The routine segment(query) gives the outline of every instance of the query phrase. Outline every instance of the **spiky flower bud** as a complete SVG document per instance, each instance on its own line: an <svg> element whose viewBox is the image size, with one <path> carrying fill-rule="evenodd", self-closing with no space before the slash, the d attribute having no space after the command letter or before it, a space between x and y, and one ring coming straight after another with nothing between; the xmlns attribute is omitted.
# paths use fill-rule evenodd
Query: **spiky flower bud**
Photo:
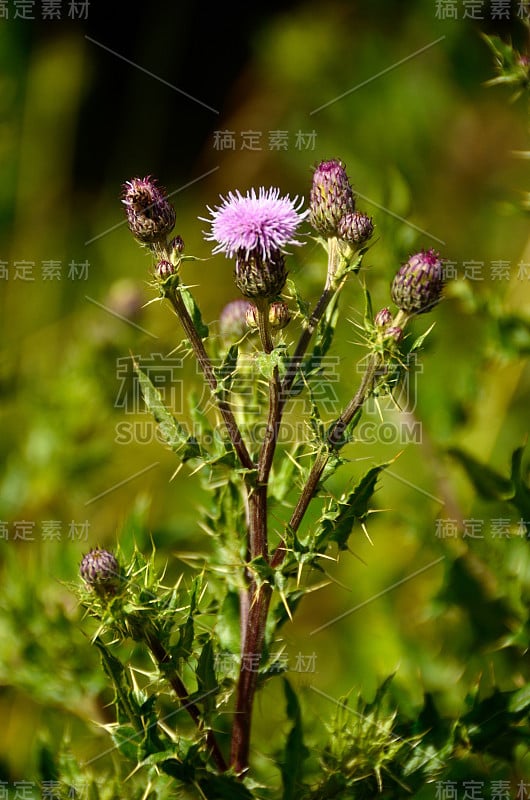
<svg viewBox="0 0 530 800"><path fill-rule="evenodd" d="M219 327L221 336L225 339L229 341L240 339L247 331L247 313L251 305L247 300L241 299L236 299L225 305L221 312L219 319Z"/></svg>
<svg viewBox="0 0 530 800"><path fill-rule="evenodd" d="M310 196L310 211L309 222L318 233L328 237L337 235L339 222L347 214L353 213L355 209L355 201L353 191L344 167L341 161L335 159L327 161L323 161L315 168Z"/></svg>
<svg viewBox="0 0 530 800"><path fill-rule="evenodd" d="M166 195L153 178L148 176L144 178L134 178L124 184L122 201L125 206L129 228L135 237L143 244L154 244L165 241L175 224L175 210L168 200Z"/></svg>
<svg viewBox="0 0 530 800"><path fill-rule="evenodd" d="M116 558L111 552L99 548L95 548L87 553L82 559L80 567L80 574L82 578L88 586L99 594L115 594L121 582L120 566Z"/></svg>
<svg viewBox="0 0 530 800"><path fill-rule="evenodd" d="M291 314L286 303L282 301L274 301L269 308L269 322L272 328L277 330L285 328L291 320Z"/></svg>
<svg viewBox="0 0 530 800"><path fill-rule="evenodd" d="M179 256L183 253L185 245L184 241L180 235L177 235L169 241L168 250L169 252L175 254L175 256Z"/></svg>
<svg viewBox="0 0 530 800"><path fill-rule="evenodd" d="M291 320L291 314L287 305L282 301L276 301L270 304L268 311L268 318L271 328L275 330L280 330L287 326ZM248 304L246 315L247 325L252 329L258 329L258 324L257 310L255 304Z"/></svg>
<svg viewBox="0 0 530 800"><path fill-rule="evenodd" d="M155 269L155 276L161 280L161 281L165 281L167 278L176 273L176 269L174 265L170 262L163 259L158 262Z"/></svg>
<svg viewBox="0 0 530 800"><path fill-rule="evenodd" d="M258 250L254 250L247 254L244 250L240 250L237 255L234 275L236 285L244 296L252 298L264 298L271 299L280 293L284 287L287 275L285 268L285 258L279 250L274 250L268 255L263 256Z"/></svg>
<svg viewBox="0 0 530 800"><path fill-rule="evenodd" d="M346 213L339 222L338 227L338 237L353 245L359 245L369 240L373 234L374 227L372 218L361 212Z"/></svg>
<svg viewBox="0 0 530 800"><path fill-rule="evenodd" d="M392 326L385 329L384 334L384 339L391 339L395 342L398 343L402 340L403 336L403 329L398 326Z"/></svg>
<svg viewBox="0 0 530 800"><path fill-rule="evenodd" d="M389 309L386 307L379 310L374 319L374 325L380 329L384 329L391 325L393 321L393 317Z"/></svg>
<svg viewBox="0 0 530 800"><path fill-rule="evenodd" d="M424 313L432 309L440 300L443 287L443 267L440 255L432 249L414 254L398 271L393 281L391 288L392 299L400 309L407 313Z"/></svg>

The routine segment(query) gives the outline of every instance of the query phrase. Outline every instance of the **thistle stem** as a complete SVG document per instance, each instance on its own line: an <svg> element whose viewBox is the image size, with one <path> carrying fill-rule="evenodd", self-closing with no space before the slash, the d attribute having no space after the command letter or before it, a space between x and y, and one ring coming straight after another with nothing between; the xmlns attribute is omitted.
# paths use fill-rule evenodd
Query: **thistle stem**
<svg viewBox="0 0 530 800"><path fill-rule="evenodd" d="M158 638L152 632L146 635L146 643L159 666L185 709L199 730L204 730L200 711L196 704L189 701L189 695L186 688L175 667L171 657ZM210 729L205 729L206 742L213 760L220 771L225 772L228 766L217 742L214 732Z"/></svg>
<svg viewBox="0 0 530 800"><path fill-rule="evenodd" d="M204 376L212 392L215 393L218 387L218 382L201 338L196 329L178 289L172 288L167 295L179 319L190 342ZM220 396L217 400L218 408L232 443L242 465L249 470L253 470L255 466L251 458L233 413L227 401Z"/></svg>
<svg viewBox="0 0 530 800"><path fill-rule="evenodd" d="M345 444L344 433L356 414L362 407L373 388L377 379L377 371L382 362L382 357L377 353L373 353L370 358L364 376L356 393L329 431L325 443L321 446L288 525L289 530L293 532L297 531L311 501L315 495L323 473L331 455L336 452ZM279 566L283 561L287 552L283 539L276 549L272 557L271 564L273 568Z"/></svg>

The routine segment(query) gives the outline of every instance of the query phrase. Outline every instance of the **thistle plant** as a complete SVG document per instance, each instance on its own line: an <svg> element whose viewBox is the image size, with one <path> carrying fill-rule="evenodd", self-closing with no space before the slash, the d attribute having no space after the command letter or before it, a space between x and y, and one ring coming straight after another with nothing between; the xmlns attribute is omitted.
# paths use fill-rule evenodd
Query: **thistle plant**
<svg viewBox="0 0 530 800"><path fill-rule="evenodd" d="M356 485L337 498L326 489L326 481L346 460L342 449L354 442L354 430L370 397L392 389L389 376L406 365L406 352L419 347L424 337L411 344L405 331L414 316L428 312L439 302L443 287L442 260L434 250L415 252L397 272L390 287L395 310L385 307L373 314L369 291L358 278L375 229L372 219L360 210L343 162L336 159L320 163L314 170L309 207L273 188L230 193L207 211L205 240L233 263L234 281L240 295L219 312L219 337L212 337L184 275L183 263L197 260L186 254L182 237L172 236L176 215L165 193L152 178L135 178L125 183L123 201L131 234L153 254L152 284L160 300L170 303L185 335L184 348L194 355L212 399L208 413L191 402L188 424L176 419L147 374L135 365L146 406L153 413L164 439L180 460L200 473L211 500L200 525L211 536L212 554L189 587L182 581L166 587L156 573L155 562L136 551L127 565L122 555L96 549L85 555L81 567L83 605L100 622L94 638L116 690L117 720L109 728L119 749L147 768L159 770L196 789L205 797L252 797L253 780L250 759L253 712L257 690L283 673L279 632L313 584L325 557L347 549L354 524L364 526L376 484L387 464L373 465ZM346 377L350 398L334 419L324 423L313 388L333 341L343 291L349 282L365 307L361 335L367 349L359 386ZM403 748L392 736L393 715L375 726L379 708L367 715L367 729L357 722L358 733L333 733L320 765L325 777L331 768L344 771L344 791L371 771L377 788ZM288 718L292 724L282 767L285 797L325 797L326 779L305 785L302 764L306 757L298 698L284 674ZM289 249L307 242L309 221L313 241L328 255L320 296L311 310L288 275ZM139 691L111 651L114 643L129 639L142 646L153 662L146 690ZM291 400L304 392L308 398L308 436L286 448L278 443ZM186 712L167 725L158 702L166 683L173 703ZM272 524L271 503L280 503L289 511L279 530ZM312 503L320 510L318 522L302 526ZM264 410L258 427L248 397ZM371 741L363 751L363 736Z"/></svg>

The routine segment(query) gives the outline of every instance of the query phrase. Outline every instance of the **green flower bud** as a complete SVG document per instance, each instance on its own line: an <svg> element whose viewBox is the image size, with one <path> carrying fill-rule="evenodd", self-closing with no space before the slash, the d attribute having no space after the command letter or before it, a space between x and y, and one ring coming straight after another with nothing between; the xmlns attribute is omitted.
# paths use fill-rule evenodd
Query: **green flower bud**
<svg viewBox="0 0 530 800"><path fill-rule="evenodd" d="M438 253L432 249L427 251L422 251L410 257L408 261L400 268L393 281L391 288L392 299L399 308L407 313L425 313L433 308L440 300L443 288L443 268L442 261Z"/></svg>
<svg viewBox="0 0 530 800"><path fill-rule="evenodd" d="M355 201L353 192L343 164L339 160L323 161L315 168L310 196L310 210L309 221L313 228L322 235L328 237L337 235L340 220L347 214L353 213L355 209Z"/></svg>
<svg viewBox="0 0 530 800"><path fill-rule="evenodd" d="M270 299L278 295L283 289L287 276L285 268L285 258L279 250L272 250L269 256L264 256L255 248L248 253L242 250L238 251L234 276L236 285L243 295L250 298L263 298Z"/></svg>
<svg viewBox="0 0 530 800"><path fill-rule="evenodd" d="M85 555L81 561L80 570L80 574L82 578L88 586L99 594L103 595L107 594L111 595L115 594L121 582L121 575L119 563L116 558L111 552L99 548L95 548Z"/></svg>

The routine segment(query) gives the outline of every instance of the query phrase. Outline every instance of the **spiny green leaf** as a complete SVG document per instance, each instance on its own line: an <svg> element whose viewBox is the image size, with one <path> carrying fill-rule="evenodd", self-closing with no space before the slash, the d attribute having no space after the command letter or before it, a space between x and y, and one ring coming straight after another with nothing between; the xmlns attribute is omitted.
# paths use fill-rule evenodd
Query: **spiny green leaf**
<svg viewBox="0 0 530 800"><path fill-rule="evenodd" d="M494 470L458 448L449 448L448 453L456 459L465 469L476 490L484 499L493 500L507 500L513 495L513 487L511 481L504 477Z"/></svg>
<svg viewBox="0 0 530 800"><path fill-rule="evenodd" d="M140 369L136 361L134 365L137 373L143 397L147 407L158 424L163 438L173 451L179 454L184 463L187 459L201 457L201 448L195 439L187 434L185 430L177 421L164 405L160 392L152 383L148 375Z"/></svg>
<svg viewBox="0 0 530 800"><path fill-rule="evenodd" d="M209 774L207 778L201 779L199 783L203 796L209 800L254 800L255 796L235 776L227 774L219 775L211 775Z"/></svg>
<svg viewBox="0 0 530 800"><path fill-rule="evenodd" d="M240 621L239 616L240 606L238 594L234 591L228 591L222 604L216 623L216 632L221 648L235 654L239 653L240 645Z"/></svg>
<svg viewBox="0 0 530 800"><path fill-rule="evenodd" d="M298 462L301 454L304 448L304 444L299 441L293 448L289 455L282 455L280 462L273 470L269 483L270 494L279 502L283 501L293 486L295 471L298 471Z"/></svg>
<svg viewBox="0 0 530 800"><path fill-rule="evenodd" d="M370 292L368 290L366 286L363 287L365 305L364 318L365 326L367 329L373 325L373 309Z"/></svg>
<svg viewBox="0 0 530 800"><path fill-rule="evenodd" d="M235 344L230 347L221 364L215 371L216 377L219 383L218 388L219 393L230 389L237 366L239 352L237 344Z"/></svg>
<svg viewBox="0 0 530 800"><path fill-rule="evenodd" d="M139 718L139 710L134 698L131 685L124 667L120 661L114 656L100 638L96 637L93 642L100 652L103 666L105 672L111 680L115 691L118 716L122 721L132 723L138 728L140 727Z"/></svg>
<svg viewBox="0 0 530 800"><path fill-rule="evenodd" d="M203 322L200 310L192 294L187 287L180 285L176 291L180 291L182 298L187 310L190 315L196 330L202 339L206 339L209 334L208 326Z"/></svg>
<svg viewBox="0 0 530 800"><path fill-rule="evenodd" d="M294 281L288 279L288 287L294 298L299 312L304 320L308 320L310 315L310 304L302 298L298 291L297 287Z"/></svg>
<svg viewBox="0 0 530 800"><path fill-rule="evenodd" d="M363 477L350 494L337 501L333 501L323 516L316 537L316 548L320 551L329 542L336 542L341 550L347 549L347 544L355 521L364 521L369 511L369 503L373 495L379 475L384 469L388 467L390 463L385 463L371 468Z"/></svg>
<svg viewBox="0 0 530 800"><path fill-rule="evenodd" d="M280 344L271 351L271 353L259 353L256 357L256 365L261 375L269 381L273 376L275 368L278 368L278 373L280 378L284 378L285 370L286 349L284 344Z"/></svg>
<svg viewBox="0 0 530 800"><path fill-rule="evenodd" d="M303 763L309 755L309 751L304 743L303 738L302 718L298 699L288 680L284 678L283 682L286 701L286 712L289 719L293 724L287 737L281 769L283 788L283 800L295 800L301 796L302 787Z"/></svg>
<svg viewBox="0 0 530 800"><path fill-rule="evenodd" d="M415 340L410 348L409 352L411 353L418 350L422 347L425 340L429 334L430 334L434 327L435 323L433 323L428 329Z"/></svg>
<svg viewBox="0 0 530 800"><path fill-rule="evenodd" d="M526 521L527 525L530 524L530 488L524 483L522 475L522 460L524 448L520 447L514 451L512 456L511 479L514 489L514 493L511 501L521 514L522 519Z"/></svg>
<svg viewBox="0 0 530 800"><path fill-rule="evenodd" d="M137 731L130 725L120 725L112 730L112 738L118 750L127 758L135 762L141 760L139 749L139 745L140 739Z"/></svg>
<svg viewBox="0 0 530 800"><path fill-rule="evenodd" d="M210 638L203 647L198 661L196 673L199 694L204 695L201 700L206 712L211 712L215 710L215 696L218 686L214 666L214 656L212 640Z"/></svg>

